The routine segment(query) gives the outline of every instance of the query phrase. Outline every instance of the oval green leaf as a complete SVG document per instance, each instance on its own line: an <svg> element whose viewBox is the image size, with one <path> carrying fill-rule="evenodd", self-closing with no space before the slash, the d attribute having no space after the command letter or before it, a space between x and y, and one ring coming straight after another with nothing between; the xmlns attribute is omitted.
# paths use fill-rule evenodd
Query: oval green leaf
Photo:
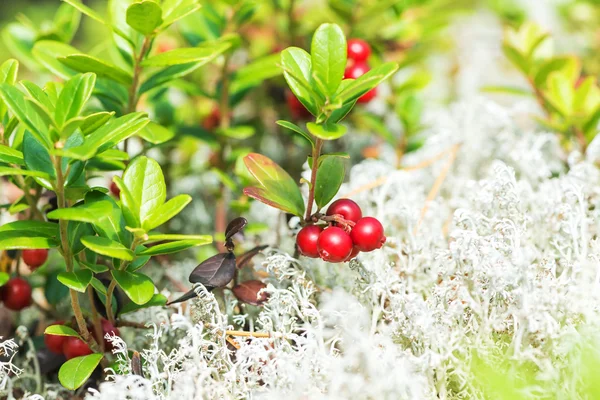
<svg viewBox="0 0 600 400"><path fill-rule="evenodd" d="M95 236L85 236L81 238L81 242L89 249L99 254L110 257L128 261L132 261L134 258L134 253L120 243L103 237Z"/></svg>
<svg viewBox="0 0 600 400"><path fill-rule="evenodd" d="M345 175L345 168L343 159L340 157L330 156L323 159L319 158L320 162L315 183L315 201L319 209L320 210L330 202L334 198L343 182Z"/></svg>
<svg viewBox="0 0 600 400"><path fill-rule="evenodd" d="M87 287L90 283L93 276L92 272L89 270L81 270L73 272L64 272L59 273L57 279L66 286L81 293L85 293Z"/></svg>
<svg viewBox="0 0 600 400"><path fill-rule="evenodd" d="M147 276L139 273L135 273L124 271L113 270L111 272L113 277L119 286L133 302L139 305L145 304L151 300L154 295L154 289L155 289L153 281Z"/></svg>
<svg viewBox="0 0 600 400"><path fill-rule="evenodd" d="M44 334L60 336L79 337L81 336L76 331L69 327L65 325L52 325L50 326L49 326L45 329Z"/></svg>
<svg viewBox="0 0 600 400"><path fill-rule="evenodd" d="M58 376L60 383L66 388L70 390L75 390L85 383L99 364L103 357L103 354L92 354L87 356L77 357L72 359L64 363L60 368Z"/></svg>

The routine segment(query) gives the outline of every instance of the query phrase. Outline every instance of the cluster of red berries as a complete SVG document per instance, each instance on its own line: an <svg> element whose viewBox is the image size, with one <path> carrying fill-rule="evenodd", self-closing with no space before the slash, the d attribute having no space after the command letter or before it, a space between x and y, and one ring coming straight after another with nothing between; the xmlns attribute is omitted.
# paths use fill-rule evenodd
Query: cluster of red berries
<svg viewBox="0 0 600 400"><path fill-rule="evenodd" d="M356 79L368 72L370 68L367 61L371 53L371 49L368 43L361 39L351 39L347 41L347 53L348 61L344 77L347 79ZM358 99L358 103L368 103L377 95L377 88L373 88Z"/></svg>
<svg viewBox="0 0 600 400"><path fill-rule="evenodd" d="M386 240L382 224L374 217L362 217L362 211L357 203L349 199L339 199L332 203L327 210L325 220L331 221L331 225L327 227L316 225L310 225L303 227L297 235L296 242L298 249L302 255L313 258L320 258L329 262L344 262L349 261L356 257L359 252L369 252L382 247Z"/></svg>
<svg viewBox="0 0 600 400"><path fill-rule="evenodd" d="M77 357L88 355L93 353L88 344L79 337L64 336L48 334L44 334L44 342L48 350L57 354L63 354L67 360ZM111 335L120 335L118 328L114 327L109 321L101 318L102 338L95 337L100 344L100 340L104 340L104 347L106 351L111 351L113 347L111 342L104 338L108 332ZM91 332L96 336L96 332L92 327L88 327ZM58 322L52 325L62 325L62 322Z"/></svg>
<svg viewBox="0 0 600 400"><path fill-rule="evenodd" d="M14 311L20 311L32 304L32 289L27 280L19 277L15 277L10 279L7 283L0 288L0 299L4 304L5 307ZM48 257L48 249L28 249L22 251L22 259L29 267L31 271L34 271L45 263Z"/></svg>

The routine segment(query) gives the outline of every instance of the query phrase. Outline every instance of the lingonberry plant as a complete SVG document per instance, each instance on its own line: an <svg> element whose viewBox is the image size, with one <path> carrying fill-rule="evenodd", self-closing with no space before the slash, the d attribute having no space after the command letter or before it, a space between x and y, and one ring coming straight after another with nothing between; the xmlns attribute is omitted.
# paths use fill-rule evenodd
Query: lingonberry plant
<svg viewBox="0 0 600 400"><path fill-rule="evenodd" d="M354 39L348 43L340 27L333 24L323 24L316 31L312 39L310 53L296 47L285 49L281 54L281 65L287 82L296 99L314 116L315 122L306 122L306 130L292 122L280 120L278 124L300 135L310 143L313 152L307 157L311 171L306 206L299 188L290 176L272 160L255 152L245 157L246 166L258 185L244 189L245 194L269 205L278 208L301 218L303 227L298 234L296 243L300 253L308 257L321 257L324 261L335 262L349 261L360 251L370 251L380 247L386 241L382 227L373 227L375 219L361 219L362 213L358 205L350 200L339 199L331 205L325 214L320 211L336 196L345 176L344 158L349 157L344 153L323 153L323 147L326 142L341 138L348 130L341 122L357 102L368 102L375 96L376 87L395 72L398 67L394 62L385 63L371 69L364 63L371 51L366 42ZM321 222L328 224L326 229L317 224ZM352 57L347 67L347 55ZM313 202L317 207L313 214ZM355 224L361 228L355 232Z"/></svg>

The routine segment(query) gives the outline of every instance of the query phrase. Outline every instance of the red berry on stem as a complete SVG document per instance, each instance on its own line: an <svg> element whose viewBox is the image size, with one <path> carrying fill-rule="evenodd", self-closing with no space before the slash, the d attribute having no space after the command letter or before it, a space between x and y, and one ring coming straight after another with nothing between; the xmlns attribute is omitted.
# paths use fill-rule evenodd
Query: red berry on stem
<svg viewBox="0 0 600 400"><path fill-rule="evenodd" d="M363 62L367 60L371 53L371 49L368 43L361 39L349 39L347 42L347 54L348 58L353 60L357 62Z"/></svg>
<svg viewBox="0 0 600 400"><path fill-rule="evenodd" d="M68 360L77 357L88 355L93 353L89 347L87 343L86 343L81 339L77 337L67 337L64 342L63 347L63 353Z"/></svg>
<svg viewBox="0 0 600 400"><path fill-rule="evenodd" d="M372 89L359 98L357 102L360 103L367 103L369 102L376 97L377 92L377 88L376 87Z"/></svg>
<svg viewBox="0 0 600 400"><path fill-rule="evenodd" d="M334 262L342 262L346 260L353 250L353 245L352 240L348 234L341 228L332 226L326 229L320 234L317 242L317 246L320 257L325 261Z"/></svg>
<svg viewBox="0 0 600 400"><path fill-rule="evenodd" d="M46 334L44 336L44 342L48 350L54 353L59 354L63 354L62 350L65 340L69 337L65 336ZM62 325L62 322L58 322L52 325Z"/></svg>
<svg viewBox="0 0 600 400"><path fill-rule="evenodd" d="M38 268L43 265L46 261L48 257L48 249L27 249L22 251L22 257L24 262L29 266L32 271Z"/></svg>
<svg viewBox="0 0 600 400"><path fill-rule="evenodd" d="M364 217L357 221L350 234L355 247L364 252L368 252L382 247L386 240L382 224L375 218L371 217Z"/></svg>
<svg viewBox="0 0 600 400"><path fill-rule="evenodd" d="M328 208L326 213L327 217L336 214L342 215L344 219L354 222L357 222L362 216L362 212L360 208L357 203L352 200L348 199L338 199L331 204Z"/></svg>
<svg viewBox="0 0 600 400"><path fill-rule="evenodd" d="M112 343L108 340L105 338L106 334L110 334L110 336L120 336L120 333L118 329L111 322L106 319L102 318L104 319L101 319L101 324L104 343L105 350L110 351L112 351L114 347Z"/></svg>
<svg viewBox="0 0 600 400"><path fill-rule="evenodd" d="M32 301L32 289L28 282L21 278L12 278L5 285L0 288L0 298L4 303L5 307L15 311L19 311L31 305Z"/></svg>
<svg viewBox="0 0 600 400"><path fill-rule="evenodd" d="M317 241L320 235L323 230L322 227L314 225L309 225L302 228L298 234L296 238L296 242L299 250L301 254L307 257L314 258L319 258L319 253L317 249Z"/></svg>

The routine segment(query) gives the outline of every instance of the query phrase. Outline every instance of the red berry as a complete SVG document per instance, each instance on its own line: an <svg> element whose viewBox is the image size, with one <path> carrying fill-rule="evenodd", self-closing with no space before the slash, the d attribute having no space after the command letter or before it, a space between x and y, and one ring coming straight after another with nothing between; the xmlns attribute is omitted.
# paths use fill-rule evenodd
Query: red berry
<svg viewBox="0 0 600 400"><path fill-rule="evenodd" d="M64 343L68 336L53 335L49 334L44 334L44 342L48 350L54 353L58 354L62 354L64 350L62 350ZM62 325L62 322L58 322L52 325Z"/></svg>
<svg viewBox="0 0 600 400"><path fill-rule="evenodd" d="M386 240L382 224L375 218L371 217L366 217L359 219L353 228L350 234L355 247L364 252L368 252L382 247Z"/></svg>
<svg viewBox="0 0 600 400"><path fill-rule="evenodd" d="M352 240L348 234L341 228L332 226L326 229L320 234L317 242L317 246L320 257L325 261L334 262L342 262L346 260L353 250L353 245Z"/></svg>
<svg viewBox="0 0 600 400"><path fill-rule="evenodd" d="M93 353L87 344L81 339L77 337L67 337L64 342L62 350L63 350L63 353L68 360L77 357L88 355Z"/></svg>
<svg viewBox="0 0 600 400"><path fill-rule="evenodd" d="M342 215L344 219L354 222L357 222L362 216L362 212L360 208L357 203L352 200L348 199L338 199L331 204L328 208L326 213L327 217L336 214Z"/></svg>
<svg viewBox="0 0 600 400"><path fill-rule="evenodd" d="M345 70L344 78L348 79L356 79L368 72L370 68L367 63L362 62L358 62L348 66Z"/></svg>
<svg viewBox="0 0 600 400"><path fill-rule="evenodd" d="M32 271L38 268L43 265L46 261L48 257L48 249L27 249L22 251L22 257L24 262L29 266Z"/></svg>
<svg viewBox="0 0 600 400"><path fill-rule="evenodd" d="M216 107L214 107L210 113L211 114L207 115L202 123L202 127L207 130L212 130L214 129L220 124L221 118L220 110Z"/></svg>
<svg viewBox="0 0 600 400"><path fill-rule="evenodd" d="M19 311L31 305L32 301L32 289L28 282L21 278L12 278L0 289L0 297L6 308L16 311Z"/></svg>
<svg viewBox="0 0 600 400"><path fill-rule="evenodd" d="M377 92L377 88L376 87L372 89L359 98L357 102L360 103L367 103L371 101L372 99L376 97Z"/></svg>
<svg viewBox="0 0 600 400"><path fill-rule="evenodd" d="M368 43L361 39L351 39L347 41L347 54L348 58L353 60L357 62L363 62L367 60L371 53L371 49Z"/></svg>
<svg viewBox="0 0 600 400"><path fill-rule="evenodd" d="M322 227L314 225L309 225L302 228L298 234L296 238L296 242L299 250L301 254L307 257L314 258L319 258L319 253L317 249L317 241L320 235L323 230Z"/></svg>
<svg viewBox="0 0 600 400"><path fill-rule="evenodd" d="M120 190L115 182L113 180L110 185L110 191L115 197L120 198Z"/></svg>
<svg viewBox="0 0 600 400"><path fill-rule="evenodd" d="M293 118L298 119L304 119L309 118L311 114L297 98L291 91L286 91L286 102L291 114L292 114Z"/></svg>
<svg viewBox="0 0 600 400"><path fill-rule="evenodd" d="M355 258L360 252L360 250L356 247L354 246L350 255L346 258L345 262L347 262Z"/></svg>

